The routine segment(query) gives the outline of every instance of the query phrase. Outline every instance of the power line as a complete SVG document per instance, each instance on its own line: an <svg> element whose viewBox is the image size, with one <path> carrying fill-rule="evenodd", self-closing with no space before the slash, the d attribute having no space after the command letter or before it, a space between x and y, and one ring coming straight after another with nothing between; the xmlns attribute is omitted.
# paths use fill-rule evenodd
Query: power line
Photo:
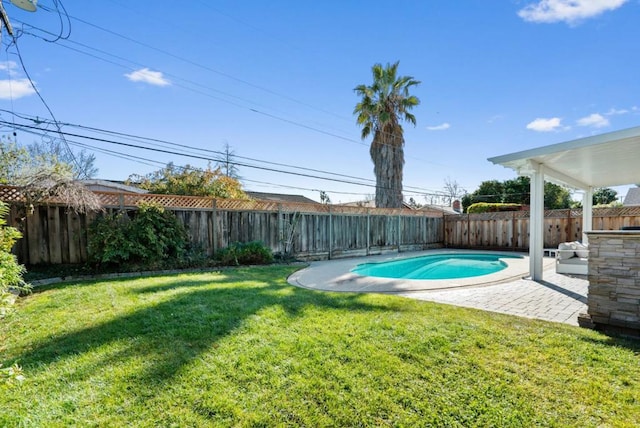
<svg viewBox="0 0 640 428"><path fill-rule="evenodd" d="M287 99L316 110L347 120L344 116L340 116L291 97L235 77L226 73L215 70L209 67L171 53L167 51L139 41L127 36L75 17L70 17L80 22L142 46L159 52L187 63L224 76L250 86ZM245 106L229 100L211 95L185 85L175 84L179 87L241 108L246 108L255 113L289 124L366 147L370 147L367 143L331 132L290 119ZM169 73L162 73L168 76L211 91L255 105L261 105L253 101L245 99ZM67 40L67 42L122 60L141 67L146 67L144 65L90 46L75 41ZM132 68L69 46L64 44L56 43L62 47L101 60L105 62L131 70ZM446 165L424 159L413 157L408 157L422 162L442 166ZM16 21L31 28L51 34L46 30L33 26L17 19ZM25 32L25 34L40 37L32 33ZM394 146L387 143L381 143L381 145ZM384 135L384 131L378 131Z"/></svg>
<svg viewBox="0 0 640 428"><path fill-rule="evenodd" d="M44 106L51 117L61 139L63 141L73 163L75 163L78 169L78 173L82 175L86 175L86 171L83 171L73 152L66 141L56 118L52 110L41 94L40 92L34 83L26 66L19 46L17 37L12 33L7 32L11 38L10 46L13 45L15 49L21 67L31 86L38 98Z"/></svg>
<svg viewBox="0 0 640 428"><path fill-rule="evenodd" d="M144 137L136 135L82 125L67 123L61 123L62 126L68 126L90 131L105 135L111 135L131 141L142 142L153 146L169 148L177 147L197 152L209 153L221 156L225 156L224 152L192 146L154 138ZM234 154L234 158L243 159L248 161L312 172L368 182L375 183L375 180L323 170L276 162L268 161ZM423 193L437 194L439 192L429 189L412 186L402 186L407 190L413 189ZM24 120L28 120L42 122L38 119L34 119L25 114L20 114L1 109L0 112L5 112L13 114ZM213 159L218 163L222 159Z"/></svg>
<svg viewBox="0 0 640 428"><path fill-rule="evenodd" d="M85 139L91 141L105 143L146 150L158 153L162 153L209 161L219 161L219 159L176 151L157 148L107 139L62 131L65 136ZM240 162L233 162L239 166L277 173L316 179L373 188L378 187L374 184L366 183L356 181L330 177L326 177L312 174L291 171ZM0 124L11 126L15 126L16 129L32 131L34 130L43 131L36 126L21 124L17 124L0 120ZM420 189L420 191L406 191L404 192L418 195L424 195L443 196L443 194L435 194L426 189ZM94 147L85 145L86 149ZM328 172L322 172L326 174L332 174Z"/></svg>
<svg viewBox="0 0 640 428"><path fill-rule="evenodd" d="M155 51L188 64L219 75L262 91L282 98L317 111L343 119L344 117L331 112L309 104L287 95L269 89L260 85L255 84L243 79L202 64L160 48L154 46L106 28L71 15L66 15L72 19L99 30L130 42Z"/></svg>
<svg viewBox="0 0 640 428"><path fill-rule="evenodd" d="M159 161L130 154L97 147L75 141L67 138L68 143L73 146L85 149L91 150L111 156L131 161L141 164L154 167L162 167L166 166L166 162ZM243 178L241 181L250 182L265 185L272 187L278 187L315 192L326 191L326 193L359 196L368 196L369 193L348 192L329 189L322 189L294 186L285 184L268 182ZM193 166L177 165L174 167L185 170L189 169L191 170L204 171L204 169ZM26 133L38 136L44 136L43 134L27 129L20 129Z"/></svg>

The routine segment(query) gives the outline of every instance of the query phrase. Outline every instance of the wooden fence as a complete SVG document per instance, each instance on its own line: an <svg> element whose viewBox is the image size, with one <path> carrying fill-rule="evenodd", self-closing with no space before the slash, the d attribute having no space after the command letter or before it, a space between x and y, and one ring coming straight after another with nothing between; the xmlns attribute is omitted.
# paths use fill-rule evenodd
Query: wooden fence
<svg viewBox="0 0 640 428"><path fill-rule="evenodd" d="M107 211L119 210L132 211L142 202L159 204L172 211L187 228L192 242L197 243L210 255L234 242L261 241L276 253L287 253L301 259L322 259L416 250L442 246L444 233L442 212L398 209L380 209L313 204L290 204L262 201L223 200L210 198L102 192L96 192ZM28 216L18 193L8 188L0 188L0 199L12 204L8 223L19 228L24 235L14 249L21 263L29 265L80 263L87 261L88 227L100 213L77 214L53 202L35 207Z"/></svg>
<svg viewBox="0 0 640 428"><path fill-rule="evenodd" d="M477 248L517 250L524 251L529 249L529 211L524 211L455 215L448 215L444 217L444 236L445 246L456 248ZM544 231L544 248L557 248L559 243L573 241L582 240L582 209L545 210ZM620 208L594 208L592 230L618 230L626 226L640 226L640 207L622 207Z"/></svg>

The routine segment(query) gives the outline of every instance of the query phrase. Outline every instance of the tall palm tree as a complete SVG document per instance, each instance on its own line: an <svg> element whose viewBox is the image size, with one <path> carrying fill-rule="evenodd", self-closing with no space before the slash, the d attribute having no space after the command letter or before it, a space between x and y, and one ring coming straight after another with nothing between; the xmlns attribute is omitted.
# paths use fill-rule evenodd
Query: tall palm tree
<svg viewBox="0 0 640 428"><path fill-rule="evenodd" d="M374 166L374 171L376 178L376 207L393 208L401 208L403 203L402 188L404 157L404 144L403 129L400 123L404 120L416 125L416 118L408 111L420 103L417 97L409 94L409 89L421 83L410 76L397 76L398 62L384 66L376 64L372 67L373 81L372 86L360 85L353 90L363 99L355 106L354 113L357 117L357 124L362 127L362 139L366 139L373 132L373 140L370 147L370 153Z"/></svg>

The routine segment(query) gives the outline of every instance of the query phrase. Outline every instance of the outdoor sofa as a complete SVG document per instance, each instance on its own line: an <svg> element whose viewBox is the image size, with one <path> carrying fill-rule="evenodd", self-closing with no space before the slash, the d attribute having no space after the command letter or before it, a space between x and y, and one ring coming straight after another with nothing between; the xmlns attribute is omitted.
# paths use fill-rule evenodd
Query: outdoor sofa
<svg viewBox="0 0 640 428"><path fill-rule="evenodd" d="M574 242L568 242L559 244L556 254L556 273L569 274L588 275L588 260L589 252L588 245L576 241Z"/></svg>

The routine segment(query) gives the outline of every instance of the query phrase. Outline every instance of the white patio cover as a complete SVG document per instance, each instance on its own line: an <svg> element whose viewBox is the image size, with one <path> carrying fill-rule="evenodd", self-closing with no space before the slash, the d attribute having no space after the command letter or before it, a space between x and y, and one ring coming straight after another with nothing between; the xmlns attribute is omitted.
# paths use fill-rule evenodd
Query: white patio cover
<svg viewBox="0 0 640 428"><path fill-rule="evenodd" d="M490 162L515 170L518 175L529 176L531 180L530 245L529 251L530 259L530 275L533 280L542 280L544 207L544 180L584 191L583 202L583 232L591 230L592 220L592 197L594 188L633 184L640 184L640 126L631 128L569 141L533 149L490 158ZM586 242L586 235L583 235L583 242Z"/></svg>

